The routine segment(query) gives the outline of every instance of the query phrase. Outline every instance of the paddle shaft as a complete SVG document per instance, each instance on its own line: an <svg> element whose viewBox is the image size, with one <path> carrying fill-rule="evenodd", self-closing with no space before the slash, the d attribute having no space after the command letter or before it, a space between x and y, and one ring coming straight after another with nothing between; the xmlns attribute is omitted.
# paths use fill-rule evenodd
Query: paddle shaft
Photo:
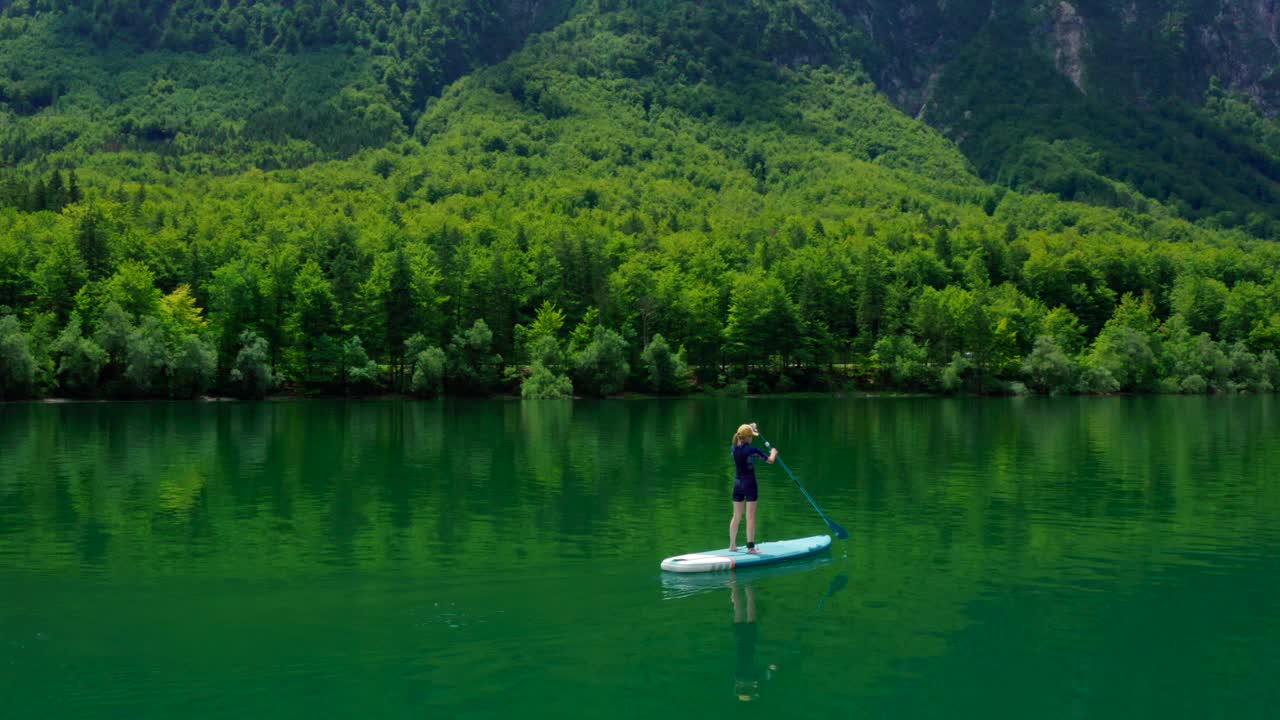
<svg viewBox="0 0 1280 720"><path fill-rule="evenodd" d="M789 468L784 460L778 455L777 460L802 493L834 533L841 539L848 539L849 535L848 531L837 523L836 523L827 516ZM766 439L762 436L760 436L766 447L773 448Z"/></svg>

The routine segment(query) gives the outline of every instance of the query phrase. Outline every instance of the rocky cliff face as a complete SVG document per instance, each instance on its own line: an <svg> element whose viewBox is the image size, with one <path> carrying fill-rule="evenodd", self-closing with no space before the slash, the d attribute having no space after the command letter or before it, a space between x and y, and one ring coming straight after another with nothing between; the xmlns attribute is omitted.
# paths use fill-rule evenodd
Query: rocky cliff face
<svg viewBox="0 0 1280 720"><path fill-rule="evenodd" d="M1223 2L1221 11L1212 23L1194 26L1191 30L1193 40L1211 69L1226 85L1242 90L1259 99L1267 109L1273 113L1280 109L1280 0L1241 0L1237 2Z"/></svg>
<svg viewBox="0 0 1280 720"><path fill-rule="evenodd" d="M1084 92L1084 63L1083 52L1087 45L1086 23L1075 7L1070 2L1060 2L1054 13L1052 25L1048 38L1052 50L1055 67L1079 89Z"/></svg>
<svg viewBox="0 0 1280 720"><path fill-rule="evenodd" d="M865 41L855 53L888 95L909 112L917 113L929 98L932 80L958 58L969 44L989 35L998 24L1008 44L1028 43L1083 93L1114 94L1145 104L1170 94L1198 98L1215 75L1226 86L1253 95L1271 115L1280 110L1280 0L922 0L903 2L888 0L845 0L834 5L848 27Z"/></svg>

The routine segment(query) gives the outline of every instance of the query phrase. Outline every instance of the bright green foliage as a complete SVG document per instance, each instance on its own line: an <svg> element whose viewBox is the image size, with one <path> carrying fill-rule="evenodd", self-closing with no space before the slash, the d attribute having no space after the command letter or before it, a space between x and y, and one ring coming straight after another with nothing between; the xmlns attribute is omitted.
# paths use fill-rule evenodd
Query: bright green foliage
<svg viewBox="0 0 1280 720"><path fill-rule="evenodd" d="M1273 312L1254 320L1253 325L1249 333L1247 341L1250 347L1260 351L1280 351L1280 312Z"/></svg>
<svg viewBox="0 0 1280 720"><path fill-rule="evenodd" d="M1064 306L1059 306L1045 314L1038 333L1052 338L1059 348L1064 352L1070 354L1078 353L1084 347L1085 329L1076 316Z"/></svg>
<svg viewBox="0 0 1280 720"><path fill-rule="evenodd" d="M531 366L540 364L551 370L559 370L564 365L563 352L559 338L560 333L565 323L565 316L549 299L539 307L532 323L527 326L519 325L515 327L514 332L517 346L521 347Z"/></svg>
<svg viewBox="0 0 1280 720"><path fill-rule="evenodd" d="M673 354L670 346L661 334L656 334L641 354L641 361L645 371L648 389L654 393L667 394L682 391L686 387L688 371L687 362L685 361L683 348Z"/></svg>
<svg viewBox="0 0 1280 720"><path fill-rule="evenodd" d="M544 399L572 396L572 383L564 373L565 367L565 356L560 342L554 334L563 323L563 317L547 303L543 304L538 317L530 328L515 326L516 343L522 345L528 361L528 366L517 365L509 366L506 371L507 381L520 383L522 397L528 399ZM546 323L548 313L552 322ZM543 327L537 328L541 319Z"/></svg>
<svg viewBox="0 0 1280 720"><path fill-rule="evenodd" d="M356 230L344 216L340 219L326 221L320 228L319 249L325 263L326 286L332 297L331 306L337 328L344 332L349 332L359 318L356 303L361 279L368 276L371 267L370 258L357 244ZM300 303L304 302L305 293L319 288L318 282L309 289L295 288ZM407 281L407 266L402 270L406 275L400 282ZM321 266L317 265L313 268L318 271ZM303 274L308 271L304 265Z"/></svg>
<svg viewBox="0 0 1280 720"><path fill-rule="evenodd" d="M107 354L108 364L117 367L122 373L126 359L130 334L134 328L134 321L131 315L127 312L116 301L108 301L99 318L95 339L98 344Z"/></svg>
<svg viewBox="0 0 1280 720"><path fill-rule="evenodd" d="M573 383L566 375L558 375L546 366L539 362L534 362L530 375L521 382L521 395L524 400L560 399L571 398L573 393Z"/></svg>
<svg viewBox="0 0 1280 720"><path fill-rule="evenodd" d="M1015 373L1027 338L1033 336L1044 310L1038 303L1032 302L1011 285L1002 285L996 288L982 287L976 291L950 285L939 291L927 286L915 302L911 318L911 327L924 341L935 366L949 365L954 369L949 382L957 383L966 378L972 381L974 389L980 392L988 388L997 376L1009 376ZM964 362L959 363L954 360L955 355L963 355Z"/></svg>
<svg viewBox="0 0 1280 720"><path fill-rule="evenodd" d="M74 206L68 216L72 224L76 247L87 269L90 279L101 279L107 275L112 263L111 250L112 241L118 232L118 227L112 216L103 210L101 206L90 203L84 206Z"/></svg>
<svg viewBox="0 0 1280 720"><path fill-rule="evenodd" d="M1209 387L1206 381L1199 374L1192 374L1183 377L1176 387L1181 392L1189 394L1203 394Z"/></svg>
<svg viewBox="0 0 1280 720"><path fill-rule="evenodd" d="M725 347L729 357L738 361L748 370L753 366L779 361L785 365L796 346L796 340L801 337L799 315L780 279L756 272L735 277L729 306L728 317L724 332Z"/></svg>
<svg viewBox="0 0 1280 720"><path fill-rule="evenodd" d="M724 300L721 291L709 282L693 281L680 290L675 313L684 320L670 337L683 339L681 346L687 348L689 361L694 368L709 368L717 364L721 357L722 319L720 315Z"/></svg>
<svg viewBox="0 0 1280 720"><path fill-rule="evenodd" d="M1229 368L1230 378L1227 389L1233 392L1266 392L1272 390L1273 386L1260 365L1258 357L1242 342L1232 343L1227 352L1227 364Z"/></svg>
<svg viewBox="0 0 1280 720"><path fill-rule="evenodd" d="M1146 295L1140 297L1128 293L1120 301L1107 325L1127 327L1145 333L1153 333L1158 329L1159 321L1156 315L1156 310L1150 296Z"/></svg>
<svg viewBox="0 0 1280 720"><path fill-rule="evenodd" d="M949 392L954 392L964 389L971 381L971 372L974 367L973 362L958 352L953 354L951 361L945 365L940 376L940 383L943 389Z"/></svg>
<svg viewBox="0 0 1280 720"><path fill-rule="evenodd" d="M873 366L877 368L881 382L884 386L911 390L926 389L930 386L928 359L928 349L919 345L910 336L886 336L877 341L870 356Z"/></svg>
<svg viewBox="0 0 1280 720"><path fill-rule="evenodd" d="M914 304L911 320L911 326L917 337L921 338L929 349L930 358L936 363L944 363L960 348L968 345L971 339L984 343L990 331L985 309L974 292L958 286L948 286L942 290L926 287Z"/></svg>
<svg viewBox="0 0 1280 720"><path fill-rule="evenodd" d="M280 351L287 343L290 324L290 312L294 297L294 285L299 264L299 248L292 244L285 244L268 249L264 254L262 273L257 275L258 285L256 293L250 293L247 287L245 293L250 294L260 302L259 327L271 350L271 368L275 369L280 359Z"/></svg>
<svg viewBox="0 0 1280 720"><path fill-rule="evenodd" d="M48 246L32 272L33 285L39 307L54 313L60 320L67 320L73 307L75 297L88 278L87 268L72 240L64 235L58 235Z"/></svg>
<svg viewBox="0 0 1280 720"><path fill-rule="evenodd" d="M1220 334L1222 339L1232 341L1249 339L1257 326L1266 324L1270 313L1274 311L1276 299L1272 298L1265 287L1252 281L1245 280L1235 284L1225 298L1220 315Z"/></svg>
<svg viewBox="0 0 1280 720"><path fill-rule="evenodd" d="M1115 304L1116 292L1106 284L1105 276L1086 254L1078 250L1063 251L1063 247L1046 243L1032 251L1022 268L1024 284L1030 295L1037 298L1048 307L1064 307L1090 328L1099 329L1111 315Z"/></svg>
<svg viewBox="0 0 1280 720"><path fill-rule="evenodd" d="M34 299L33 277L23 261L29 254L28 249L14 237L0 234L0 307L11 308L31 304Z"/></svg>
<svg viewBox="0 0 1280 720"><path fill-rule="evenodd" d="M574 356L581 352L593 341L596 329L600 324L600 318L599 311L594 307L590 307L583 315L582 320L576 325L569 338L567 351L569 355Z"/></svg>
<svg viewBox="0 0 1280 720"><path fill-rule="evenodd" d="M1021 368L1024 377L1029 388L1039 393L1059 394L1072 392L1075 387L1078 367L1066 353L1053 335L1040 335L1036 339L1033 349L1023 362Z"/></svg>
<svg viewBox="0 0 1280 720"><path fill-rule="evenodd" d="M528 344L527 353L531 365L542 365L548 369L557 370L564 366L564 355L560 344L555 337L548 335L541 335Z"/></svg>
<svg viewBox="0 0 1280 720"><path fill-rule="evenodd" d="M1110 321L1095 341L1089 357L1089 366L1106 371L1116 382L1119 390L1128 392L1154 390L1157 352L1152 348L1152 336L1142 330Z"/></svg>
<svg viewBox="0 0 1280 720"><path fill-rule="evenodd" d="M1225 284L1215 278L1208 278L1195 274L1184 274L1177 279L1171 291L1170 299L1172 310L1185 318L1192 332L1216 334L1229 296L1229 291ZM1233 324L1239 325L1239 319L1232 317ZM1238 327L1232 327L1238 333Z"/></svg>
<svg viewBox="0 0 1280 720"><path fill-rule="evenodd" d="M1280 388L1280 361L1275 353L1270 350L1265 350L1259 355L1258 364L1258 371L1264 383L1270 386L1271 391L1275 391Z"/></svg>
<svg viewBox="0 0 1280 720"><path fill-rule="evenodd" d="M1103 370L1117 385L1119 390L1126 392L1145 392L1156 389L1157 363L1160 353L1159 338L1155 333L1157 322L1150 299L1126 295L1092 344L1086 364L1088 369ZM1106 383L1094 383L1100 376L1094 376L1088 379L1095 391L1101 391Z"/></svg>
<svg viewBox="0 0 1280 720"><path fill-rule="evenodd" d="M334 334L338 331L334 295L330 283L316 261L308 259L295 278L294 293L295 304L290 324L295 349L303 356L293 362L302 366L302 376L305 382L323 383L330 380L336 367L340 366L341 358L336 358Z"/></svg>
<svg viewBox="0 0 1280 720"><path fill-rule="evenodd" d="M1079 379L1076 386L1076 392L1084 394L1107 394L1114 393L1120 390L1120 384L1107 368L1096 365L1089 359L1082 365Z"/></svg>
<svg viewBox="0 0 1280 720"><path fill-rule="evenodd" d="M83 336L80 317L74 315L52 345L52 354L57 363L56 377L61 388L74 395L90 395L96 390L100 372L107 359L105 351L92 340Z"/></svg>
<svg viewBox="0 0 1280 720"><path fill-rule="evenodd" d="M117 271L104 281L101 290L101 297L106 303L115 302L125 311L137 317L153 314L158 311L162 293L155 287L154 273L143 263L128 261L121 265Z"/></svg>
<svg viewBox="0 0 1280 720"><path fill-rule="evenodd" d="M342 350L341 375L341 384L345 390L354 390L358 392L368 392L376 388L380 381L380 373L377 364L369 358L358 335L350 338L344 342Z"/></svg>
<svg viewBox="0 0 1280 720"><path fill-rule="evenodd" d="M27 327L27 334L30 340L30 347L35 366L35 392L42 395L47 394L56 386L56 362L52 351L55 339L59 333L56 317L50 313L41 313L33 316Z"/></svg>
<svg viewBox="0 0 1280 720"><path fill-rule="evenodd" d="M28 335L24 333L16 316L6 315L0 318L0 400L26 396L34 390L36 378L36 361L32 354Z"/></svg>
<svg viewBox="0 0 1280 720"><path fill-rule="evenodd" d="M612 395L621 391L630 369L626 356L626 342L618 332L598 324L594 329L591 341L573 356L573 386L585 394L601 397Z"/></svg>
<svg viewBox="0 0 1280 720"><path fill-rule="evenodd" d="M514 349L513 330L528 299L528 285L532 281L522 253L511 238L494 237L492 231L482 229L475 235L475 241L464 244L455 260L462 266L453 303L454 311L461 311L465 317L483 319L493 334L493 347L496 352L510 356Z"/></svg>
<svg viewBox="0 0 1280 720"><path fill-rule="evenodd" d="M195 335L183 335L178 339L169 362L169 387L172 397L185 398L197 397L202 394L210 387L216 372L216 358L214 350L208 342Z"/></svg>
<svg viewBox="0 0 1280 720"><path fill-rule="evenodd" d="M1029 352L1046 316L1046 308L1041 302L1028 296L1012 283L1004 283L988 289L980 296L987 309L988 320L992 325L991 344L988 359L989 371L996 374L1009 375L1016 373L1019 358Z"/></svg>
<svg viewBox="0 0 1280 720"><path fill-rule="evenodd" d="M1162 371L1169 387L1181 392L1201 392L1187 389L1197 387L1224 390L1231 374L1227 357L1207 333L1194 334L1183 316L1175 315L1163 325L1163 356Z"/></svg>
<svg viewBox="0 0 1280 720"><path fill-rule="evenodd" d="M335 306L336 297L331 284L316 261L308 260L302 267L296 277L294 287L294 306L293 329L295 334L303 338L303 345L316 342L318 338L337 331L337 320Z"/></svg>
<svg viewBox="0 0 1280 720"><path fill-rule="evenodd" d="M129 333L124 375L136 393L143 394L164 392L167 382L168 356L163 329L158 318L154 316L147 316Z"/></svg>
<svg viewBox="0 0 1280 720"><path fill-rule="evenodd" d="M538 309L533 322L529 327L526 334L527 340L531 342L542 337L557 338L565 323L565 315L550 301L545 301Z"/></svg>
<svg viewBox="0 0 1280 720"><path fill-rule="evenodd" d="M410 385L412 392L422 396L433 397L442 393L446 372L446 357L444 351L437 347L428 345L426 338L420 332L406 341L406 354L412 366Z"/></svg>
<svg viewBox="0 0 1280 720"><path fill-rule="evenodd" d="M391 266L386 272L387 278L384 286L378 289L377 296L381 303L385 325L384 344L392 371L392 385L400 386L399 377L405 364L404 350L406 341L423 322L419 315L419 304L415 302L413 269L408 254L403 246L398 246L387 261L380 264ZM374 270L368 282L372 282L382 274L378 272L380 263L375 261Z"/></svg>
<svg viewBox="0 0 1280 720"><path fill-rule="evenodd" d="M270 352L266 340L250 331L244 331L239 338L240 348L235 357L230 376L238 395L245 398L262 398L273 386L274 379L270 364Z"/></svg>
<svg viewBox="0 0 1280 720"><path fill-rule="evenodd" d="M216 269L207 283L205 293L213 322L213 331L217 341L220 367L225 367L234 359L241 346L241 336L244 331L251 328L251 324L258 311L260 289L258 267L242 257L230 260Z"/></svg>
<svg viewBox="0 0 1280 720"><path fill-rule="evenodd" d="M181 284L171 293L160 299L158 310L158 314L167 337L173 338L204 333L208 325L189 285Z"/></svg>
<svg viewBox="0 0 1280 720"><path fill-rule="evenodd" d="M493 334L483 319L477 319L469 329L455 334L447 350L446 383L451 391L466 395L479 395L491 392L495 389L501 357L492 353Z"/></svg>

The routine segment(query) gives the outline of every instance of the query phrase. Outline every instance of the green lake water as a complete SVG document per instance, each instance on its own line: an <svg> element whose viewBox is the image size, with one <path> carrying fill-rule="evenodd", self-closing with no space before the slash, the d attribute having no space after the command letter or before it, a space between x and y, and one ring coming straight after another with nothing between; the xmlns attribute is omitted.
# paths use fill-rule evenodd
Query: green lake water
<svg viewBox="0 0 1280 720"><path fill-rule="evenodd" d="M0 718L320 718L583 717L704 718L740 714L800 718L1275 718L1280 684L1280 396L1026 399L789 399L566 402L357 402L0 404ZM664 577L657 564L664 556L726 546L732 470L727 447L734 427L754 419L826 511L853 534L816 559L753 573ZM760 467L760 540L802 537L827 529L778 465Z"/></svg>

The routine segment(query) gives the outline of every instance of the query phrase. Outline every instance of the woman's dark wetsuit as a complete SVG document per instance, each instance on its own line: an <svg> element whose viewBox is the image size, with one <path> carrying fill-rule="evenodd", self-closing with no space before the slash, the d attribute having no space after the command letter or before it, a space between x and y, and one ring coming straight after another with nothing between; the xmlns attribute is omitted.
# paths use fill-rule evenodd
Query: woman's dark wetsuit
<svg viewBox="0 0 1280 720"><path fill-rule="evenodd" d="M736 476L732 496L734 502L758 502L758 489L754 470L753 457L757 456L766 458L769 456L758 448L748 443L736 446L732 449L736 471Z"/></svg>

